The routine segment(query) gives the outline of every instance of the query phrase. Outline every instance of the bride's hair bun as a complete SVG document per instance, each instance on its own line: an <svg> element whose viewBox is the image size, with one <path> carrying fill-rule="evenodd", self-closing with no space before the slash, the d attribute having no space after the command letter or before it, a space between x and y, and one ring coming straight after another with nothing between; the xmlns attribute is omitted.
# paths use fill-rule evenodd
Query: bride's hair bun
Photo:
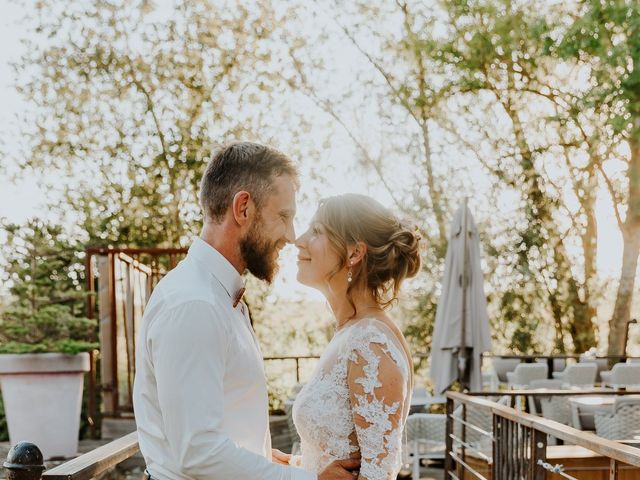
<svg viewBox="0 0 640 480"><path fill-rule="evenodd" d="M340 271L348 262L347 247L359 241L366 243L367 251L362 262L353 268L353 279L351 287L363 283L372 293L380 306L387 306L396 299L403 280L414 276L419 272L421 264L420 249L420 237L416 231L398 219L392 212L370 197L356 194L345 194L322 200L316 217L326 228L329 240L344 263L337 266L334 273Z"/></svg>

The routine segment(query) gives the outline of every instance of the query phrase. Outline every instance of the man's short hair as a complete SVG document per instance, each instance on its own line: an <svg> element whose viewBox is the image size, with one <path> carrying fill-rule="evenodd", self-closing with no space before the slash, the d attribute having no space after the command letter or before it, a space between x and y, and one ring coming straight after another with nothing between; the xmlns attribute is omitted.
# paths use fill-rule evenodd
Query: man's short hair
<svg viewBox="0 0 640 480"><path fill-rule="evenodd" d="M223 147L216 152L209 162L202 178L199 198L201 206L206 217L216 222L222 221L236 193L243 190L250 193L258 209L262 207L266 199L273 191L275 178L284 175L290 176L297 186L298 171L295 165L289 157L274 148L251 142L238 142Z"/></svg>

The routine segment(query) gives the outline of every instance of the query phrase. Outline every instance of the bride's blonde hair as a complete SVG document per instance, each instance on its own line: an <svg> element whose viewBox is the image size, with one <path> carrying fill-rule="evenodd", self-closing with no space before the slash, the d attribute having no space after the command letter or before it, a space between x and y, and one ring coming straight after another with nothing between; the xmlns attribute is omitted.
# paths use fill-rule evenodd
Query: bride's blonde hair
<svg viewBox="0 0 640 480"><path fill-rule="evenodd" d="M367 246L366 252L361 262L352 269L352 281L347 290L348 298L355 310L351 293L354 288L362 286L370 291L379 306L386 308L396 300L403 280L415 276L420 269L421 261L419 249L420 237L415 231L402 222L390 211L372 198L357 194L345 194L322 199L315 218L324 226L330 243L341 260L330 276L334 275L348 264L348 246L360 241Z"/></svg>

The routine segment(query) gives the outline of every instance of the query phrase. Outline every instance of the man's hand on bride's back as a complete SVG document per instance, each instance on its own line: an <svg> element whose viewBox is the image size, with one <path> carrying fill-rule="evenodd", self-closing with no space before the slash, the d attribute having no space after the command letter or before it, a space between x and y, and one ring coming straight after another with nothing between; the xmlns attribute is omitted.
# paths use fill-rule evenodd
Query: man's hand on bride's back
<svg viewBox="0 0 640 480"><path fill-rule="evenodd" d="M334 461L330 464L318 474L318 480L352 480L358 476L358 470L360 466L360 459L346 459L344 460L338 460Z"/></svg>

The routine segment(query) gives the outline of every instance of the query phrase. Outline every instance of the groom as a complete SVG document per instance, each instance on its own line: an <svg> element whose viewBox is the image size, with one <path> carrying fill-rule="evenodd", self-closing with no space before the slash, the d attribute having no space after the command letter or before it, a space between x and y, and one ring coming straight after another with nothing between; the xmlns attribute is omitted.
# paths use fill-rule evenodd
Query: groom
<svg viewBox="0 0 640 480"><path fill-rule="evenodd" d="M158 283L146 307L136 349L136 375L133 396L140 449L146 461L148 474L153 480L229 479L240 480L311 480L352 479L359 462L352 460L335 461L317 475L286 465L289 456L271 448L267 390L261 354L242 296L244 289L241 274L247 270L260 279L270 282L276 273L279 250L294 240L295 195L298 181L295 166L284 154L264 145L243 142L230 145L216 153L208 165L201 183L200 200L204 215L204 225L200 238L195 238L185 259Z"/></svg>

